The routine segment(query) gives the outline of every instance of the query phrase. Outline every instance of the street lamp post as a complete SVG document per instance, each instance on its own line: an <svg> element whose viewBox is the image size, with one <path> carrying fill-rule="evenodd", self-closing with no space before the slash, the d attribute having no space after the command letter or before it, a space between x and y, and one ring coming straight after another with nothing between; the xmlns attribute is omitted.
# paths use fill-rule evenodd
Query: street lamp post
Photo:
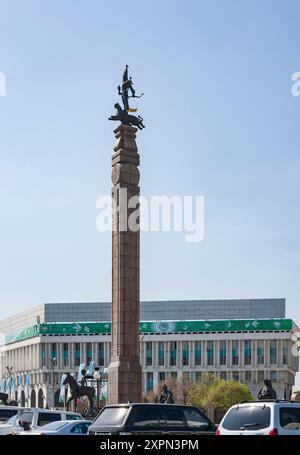
<svg viewBox="0 0 300 455"><path fill-rule="evenodd" d="M100 390L101 378L102 380L100 369L99 367L95 367L93 377L96 382L97 394L97 410L99 413L100 401Z"/></svg>
<svg viewBox="0 0 300 455"><path fill-rule="evenodd" d="M9 399L11 399L11 393L12 385L11 381L13 366L9 367L10 366L6 366L6 369L8 373L9 381Z"/></svg>
<svg viewBox="0 0 300 455"><path fill-rule="evenodd" d="M54 370L56 363L56 357L50 357L49 360L51 365L52 371L52 404L53 405L52 408L56 407L55 406L55 383Z"/></svg>

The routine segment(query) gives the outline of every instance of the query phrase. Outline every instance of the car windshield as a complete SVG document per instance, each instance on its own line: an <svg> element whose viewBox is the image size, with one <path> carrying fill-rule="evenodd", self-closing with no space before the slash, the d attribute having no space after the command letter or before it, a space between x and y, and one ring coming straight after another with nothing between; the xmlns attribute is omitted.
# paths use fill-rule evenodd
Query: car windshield
<svg viewBox="0 0 300 455"><path fill-rule="evenodd" d="M237 406L231 409L227 415L222 423L222 427L227 430L233 430L231 431L241 430L254 431L265 428L269 427L270 423L270 407L265 405L260 406L254 405L247 406Z"/></svg>
<svg viewBox="0 0 300 455"><path fill-rule="evenodd" d="M69 424L71 422L67 421L56 421L47 424L43 426L43 431L47 431L48 430L50 431L57 430Z"/></svg>
<svg viewBox="0 0 300 455"><path fill-rule="evenodd" d="M127 407L108 407L103 409L103 410L95 420L92 425L101 426L121 426L127 413L129 408Z"/></svg>
<svg viewBox="0 0 300 455"><path fill-rule="evenodd" d="M17 417L17 415L15 415L11 417L5 424L15 425L14 424Z"/></svg>

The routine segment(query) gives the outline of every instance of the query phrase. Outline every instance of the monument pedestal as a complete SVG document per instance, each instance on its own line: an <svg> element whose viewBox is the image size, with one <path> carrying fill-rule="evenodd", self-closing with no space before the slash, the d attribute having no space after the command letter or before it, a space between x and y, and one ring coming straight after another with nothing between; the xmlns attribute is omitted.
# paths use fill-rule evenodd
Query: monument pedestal
<svg viewBox="0 0 300 455"><path fill-rule="evenodd" d="M135 140L137 129L133 127L121 124L115 131L116 142L112 159L112 196L114 204L112 218L112 343L111 362L108 369L109 381L109 392L108 403L112 404L128 402L142 402L142 371L139 358L139 354L140 288L139 274L140 266L140 235L139 224L132 230L128 224L130 215L136 212L136 202L132 208L128 208L128 203L132 197L139 198L139 155Z"/></svg>

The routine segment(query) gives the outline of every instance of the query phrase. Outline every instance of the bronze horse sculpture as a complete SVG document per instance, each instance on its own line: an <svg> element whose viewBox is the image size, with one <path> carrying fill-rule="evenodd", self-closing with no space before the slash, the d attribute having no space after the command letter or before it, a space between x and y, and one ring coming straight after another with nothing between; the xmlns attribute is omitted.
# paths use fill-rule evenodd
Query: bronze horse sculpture
<svg viewBox="0 0 300 455"><path fill-rule="evenodd" d="M93 387L89 386L85 386L79 385L72 375L69 373L67 373L65 378L63 382L63 385L69 385L71 390L71 396L68 400L66 404L67 411L68 411L68 407L71 401L74 401L75 405L75 413L76 411L77 403L77 399L85 396L88 398L89 402L89 408L86 414L87 416L92 414L93 412L94 399L95 395L95 391Z"/></svg>

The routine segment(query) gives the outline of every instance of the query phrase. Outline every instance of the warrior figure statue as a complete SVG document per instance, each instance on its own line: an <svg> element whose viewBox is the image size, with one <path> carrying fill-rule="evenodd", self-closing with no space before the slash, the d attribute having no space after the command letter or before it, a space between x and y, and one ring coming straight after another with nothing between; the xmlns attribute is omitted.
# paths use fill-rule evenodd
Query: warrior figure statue
<svg viewBox="0 0 300 455"><path fill-rule="evenodd" d="M116 114L111 116L109 120L121 121L120 122L125 125L132 126L142 129L146 126L143 125L143 118L140 116L129 115L128 113L135 112L138 110L135 108L130 108L129 103L129 98L139 98L143 96L143 92L141 95L136 95L133 85L132 78L128 76L128 65L126 65L123 75L122 81L118 88L118 93L121 97L123 106L123 109L118 102L114 106L117 112Z"/></svg>
<svg viewBox="0 0 300 455"><path fill-rule="evenodd" d="M135 97L135 91L133 88L133 84L131 76L128 80L128 65L126 65L125 70L123 74L123 79L121 85L118 86L118 93L122 98L123 105L125 110L130 111L129 104L129 90L131 93L132 97Z"/></svg>

